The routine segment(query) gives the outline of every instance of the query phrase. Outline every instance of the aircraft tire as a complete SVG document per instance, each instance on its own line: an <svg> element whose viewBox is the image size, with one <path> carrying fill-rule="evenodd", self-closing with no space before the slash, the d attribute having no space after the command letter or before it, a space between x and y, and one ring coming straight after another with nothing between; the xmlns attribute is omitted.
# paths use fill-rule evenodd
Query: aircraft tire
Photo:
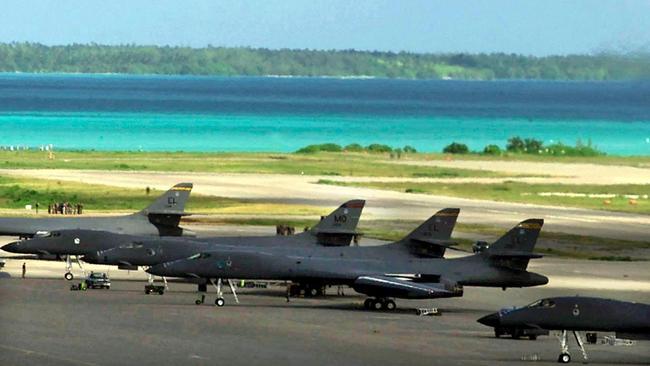
<svg viewBox="0 0 650 366"><path fill-rule="evenodd" d="M371 306L373 310L380 310L384 307L383 302L382 300L378 299L376 300L372 300Z"/></svg>
<svg viewBox="0 0 650 366"><path fill-rule="evenodd" d="M74 276L71 272L67 272L64 274L64 278L69 281L73 280Z"/></svg>
<svg viewBox="0 0 650 366"><path fill-rule="evenodd" d="M225 300L222 298L217 298L215 301L215 305L218 307L223 307L225 304Z"/></svg>
<svg viewBox="0 0 650 366"><path fill-rule="evenodd" d="M394 311L396 308L396 303L392 300L389 299L384 302L382 308L389 311Z"/></svg>
<svg viewBox="0 0 650 366"><path fill-rule="evenodd" d="M529 335L529 340L535 340L537 339L537 335Z"/></svg>
<svg viewBox="0 0 650 366"><path fill-rule="evenodd" d="M372 302L373 300L369 298L364 300L364 308L369 310L372 309Z"/></svg>
<svg viewBox="0 0 650 366"><path fill-rule="evenodd" d="M314 287L311 287L308 289L309 293L309 297L315 297L319 296L319 289Z"/></svg>
<svg viewBox="0 0 650 366"><path fill-rule="evenodd" d="M571 360L571 358L569 354L567 353L561 353L558 358L558 362L561 363L569 363Z"/></svg>
<svg viewBox="0 0 650 366"><path fill-rule="evenodd" d="M158 291L159 295L163 295L164 293L164 289L163 291L162 289Z"/></svg>

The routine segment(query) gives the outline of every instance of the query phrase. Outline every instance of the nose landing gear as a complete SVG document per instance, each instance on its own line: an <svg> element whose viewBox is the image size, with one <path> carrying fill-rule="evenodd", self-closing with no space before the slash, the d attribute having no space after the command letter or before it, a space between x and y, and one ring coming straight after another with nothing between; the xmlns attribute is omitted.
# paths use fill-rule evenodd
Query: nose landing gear
<svg viewBox="0 0 650 366"><path fill-rule="evenodd" d="M209 281L215 288L217 292L217 297L214 304L218 307L223 307L225 304L225 300L223 296L222 285L223 280L220 277L216 282L210 278ZM232 293L236 303L238 304L239 302L236 291L235 287L231 280L227 279L226 281ZM196 305L202 305L205 301L205 296L203 293L195 302Z"/></svg>
<svg viewBox="0 0 650 366"><path fill-rule="evenodd" d="M559 338L561 349L561 353L558 358L558 363L568 363L571 361L571 357L569 353L568 342L568 334L565 329L558 338ZM588 361L588 357L582 339L577 331L573 331L573 334L578 345L580 349L585 363Z"/></svg>

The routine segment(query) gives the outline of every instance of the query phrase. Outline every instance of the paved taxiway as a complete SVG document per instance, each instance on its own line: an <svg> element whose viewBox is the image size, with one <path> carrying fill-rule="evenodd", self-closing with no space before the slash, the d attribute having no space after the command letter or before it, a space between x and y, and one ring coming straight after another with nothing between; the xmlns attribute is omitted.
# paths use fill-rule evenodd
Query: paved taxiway
<svg viewBox="0 0 650 366"><path fill-rule="evenodd" d="M241 304L236 305L227 293L225 308L214 307L214 292L211 288L205 305L195 306L195 285L172 283L164 296L143 294L145 274L141 271L121 271L105 266L87 266L88 270L110 271L113 282L112 290L69 291L70 283L61 278L64 271L64 263L49 261L27 261L27 280L19 279L22 260L8 260L4 271L0 271L0 365L179 365L255 365L259 364L318 365L437 365L554 364L560 349L555 337L542 337L535 341L493 338L491 329L476 323L477 318L506 306L521 306L543 297L567 295L599 296L634 301L650 302L650 273L645 262L608 262L545 258L531 262L530 269L550 276L550 284L541 288L499 290L495 289L467 288L463 298L422 301L397 300L399 309L396 313L362 311L363 297L348 289L345 297L329 296L323 299L293 299L287 305L282 288L240 290ZM593 364L650 364L650 342L640 342L633 347L587 346ZM230 233L261 235L273 229L265 227L228 227ZM413 308L438 306L444 315L437 317L417 317ZM224 228L214 227L200 235L222 234ZM541 361L521 361L535 354ZM579 352L574 349L574 361L580 361ZM15 239L2 236L0 244ZM361 245L371 245L375 242L364 239Z"/></svg>
<svg viewBox="0 0 650 366"><path fill-rule="evenodd" d="M523 357L535 354L540 358L535 364L554 364L558 353L558 342L552 337L542 337L535 341L492 338L492 330L475 322L477 318L508 304L522 305L539 297L573 294L572 290L529 289L523 290L467 289L465 298L433 301L399 301L400 311L392 313L362 311L360 296L328 297L321 299L295 299L286 304L281 288L241 290L241 304L235 305L229 295L224 309L210 305L194 305L194 286L174 284L173 291L162 295L143 295L141 282L115 281L112 290L69 291L69 283L62 280L0 279L0 365L46 364L51 365L213 365L217 364L232 365L278 364L287 365L454 365L520 364ZM593 364L642 364L650 361L650 345L641 343L633 347L588 346ZM598 291L598 295L630 300L648 300L647 292ZM420 317L406 309L434 304L443 311L440 317Z"/></svg>

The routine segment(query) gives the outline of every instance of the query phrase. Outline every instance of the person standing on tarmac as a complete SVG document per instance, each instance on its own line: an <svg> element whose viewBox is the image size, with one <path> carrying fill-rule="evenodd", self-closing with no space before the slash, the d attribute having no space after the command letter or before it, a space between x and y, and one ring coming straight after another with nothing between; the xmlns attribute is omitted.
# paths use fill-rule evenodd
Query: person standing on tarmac
<svg viewBox="0 0 650 366"><path fill-rule="evenodd" d="M26 264L27 263L23 262L22 267L22 279L25 279L26 277Z"/></svg>
<svg viewBox="0 0 650 366"><path fill-rule="evenodd" d="M289 282L287 282L286 287L286 301L287 303L290 302L291 283Z"/></svg>

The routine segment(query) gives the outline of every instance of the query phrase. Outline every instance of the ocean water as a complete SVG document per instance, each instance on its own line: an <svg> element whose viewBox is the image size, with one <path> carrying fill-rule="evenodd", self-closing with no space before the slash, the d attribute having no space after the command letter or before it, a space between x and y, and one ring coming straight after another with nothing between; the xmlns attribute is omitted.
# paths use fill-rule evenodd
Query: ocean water
<svg viewBox="0 0 650 366"><path fill-rule="evenodd" d="M591 141L600 149L610 154L627 155L650 155L650 82L572 82L504 81L486 82L390 80L381 79L173 77L160 76L0 74L0 145L38 146L52 144L58 149L173 151L266 151L288 152L313 143L384 143L393 146L411 145L422 151L438 151L453 141L465 143L473 149L481 149L488 144L504 145L510 136L533 137L550 143L559 141L570 144Z"/></svg>

